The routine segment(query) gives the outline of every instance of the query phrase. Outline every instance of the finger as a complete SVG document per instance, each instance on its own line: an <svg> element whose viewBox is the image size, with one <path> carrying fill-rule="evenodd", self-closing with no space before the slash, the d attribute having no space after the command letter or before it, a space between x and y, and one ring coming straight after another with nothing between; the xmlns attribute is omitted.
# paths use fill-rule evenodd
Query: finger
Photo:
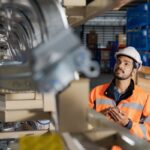
<svg viewBox="0 0 150 150"><path fill-rule="evenodd" d="M121 113L120 113L115 110L111 110L110 113L113 117L117 118L118 121L122 119L122 117Z"/></svg>
<svg viewBox="0 0 150 150"><path fill-rule="evenodd" d="M119 117L116 115L111 111L110 110L109 114L114 120L115 122L119 121Z"/></svg>
<svg viewBox="0 0 150 150"><path fill-rule="evenodd" d="M119 113L115 111L112 110L111 114L112 113L115 117L116 115L116 117L119 123L120 121L121 123L128 119L125 114L120 113L122 112Z"/></svg>
<svg viewBox="0 0 150 150"><path fill-rule="evenodd" d="M101 111L100 113L102 113L104 115L108 115L108 113L111 108L109 108L111 107L107 108Z"/></svg>
<svg viewBox="0 0 150 150"><path fill-rule="evenodd" d="M120 110L118 108L114 107L113 109L112 107L112 111L117 112L115 113L120 113Z"/></svg>
<svg viewBox="0 0 150 150"><path fill-rule="evenodd" d="M112 110L113 112L114 113L120 117L120 119L122 119L126 116L124 112L119 110L118 108L118 110L114 109Z"/></svg>
<svg viewBox="0 0 150 150"><path fill-rule="evenodd" d="M109 111L114 107L109 107L108 109L107 107L107 111Z"/></svg>
<svg viewBox="0 0 150 150"><path fill-rule="evenodd" d="M117 116L120 116L120 112L117 111L119 110L114 109L113 108L110 112Z"/></svg>

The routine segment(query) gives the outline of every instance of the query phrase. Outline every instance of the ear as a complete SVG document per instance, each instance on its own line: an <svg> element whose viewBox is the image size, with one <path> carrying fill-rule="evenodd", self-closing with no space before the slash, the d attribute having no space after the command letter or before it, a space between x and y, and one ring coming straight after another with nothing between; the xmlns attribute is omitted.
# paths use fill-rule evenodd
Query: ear
<svg viewBox="0 0 150 150"><path fill-rule="evenodd" d="M138 69L137 68L133 68L132 74L135 75L138 71Z"/></svg>
<svg viewBox="0 0 150 150"><path fill-rule="evenodd" d="M138 70L139 69L134 68L132 72L132 78L135 82L136 81L136 77Z"/></svg>

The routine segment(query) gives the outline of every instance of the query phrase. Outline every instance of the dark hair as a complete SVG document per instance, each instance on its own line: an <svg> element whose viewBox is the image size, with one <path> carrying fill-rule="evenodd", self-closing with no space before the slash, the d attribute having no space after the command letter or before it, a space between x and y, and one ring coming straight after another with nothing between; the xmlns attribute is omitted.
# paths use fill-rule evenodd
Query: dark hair
<svg viewBox="0 0 150 150"><path fill-rule="evenodd" d="M133 58L133 66L135 69L139 69L140 65L141 64L137 63Z"/></svg>
<svg viewBox="0 0 150 150"><path fill-rule="evenodd" d="M140 65L136 60L129 56L127 55L121 54L116 57L118 58L120 56L125 56L133 60L133 68L138 69L139 69Z"/></svg>

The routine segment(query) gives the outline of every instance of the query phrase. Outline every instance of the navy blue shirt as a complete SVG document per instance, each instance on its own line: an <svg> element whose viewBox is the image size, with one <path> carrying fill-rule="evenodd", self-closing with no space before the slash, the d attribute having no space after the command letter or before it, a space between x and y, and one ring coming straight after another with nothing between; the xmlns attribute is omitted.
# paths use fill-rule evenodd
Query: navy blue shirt
<svg viewBox="0 0 150 150"><path fill-rule="evenodd" d="M120 101L121 92L120 94L115 86L113 89L114 95L114 99L116 103L119 103Z"/></svg>

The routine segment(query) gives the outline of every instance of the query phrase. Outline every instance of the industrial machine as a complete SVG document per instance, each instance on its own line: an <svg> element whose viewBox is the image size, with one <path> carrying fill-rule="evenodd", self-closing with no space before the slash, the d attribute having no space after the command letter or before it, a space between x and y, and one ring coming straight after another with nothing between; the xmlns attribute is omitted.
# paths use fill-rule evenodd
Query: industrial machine
<svg viewBox="0 0 150 150"><path fill-rule="evenodd" d="M81 43L79 39L75 36L69 24L72 26L76 26L97 15L113 8L117 9L129 1L109 0L79 0L66 0L62 1L58 0L0 0L0 47L1 51L0 62L0 101L1 133L0 149L6 149L9 144L23 134L41 134L46 132L47 130L43 132L38 130L36 122L38 120L46 119L51 121L55 127L55 129L63 138L66 144L66 149L109 149L109 147L117 141L122 141L123 148L130 149L148 149L149 144L132 136L125 130L111 122L107 121L102 115L92 111L87 112L88 109L87 102L81 103L83 97L88 100L88 81L74 81L71 83L71 81L77 79L80 72L86 75L88 78L97 76L100 71L97 63L91 60L91 54ZM75 91L84 85L82 89L86 89L85 94L78 98L79 102L75 99L76 95L75 95L68 99L67 87L71 84L71 91ZM18 132L26 120L34 132L27 131L26 133ZM66 109L69 102L73 105L69 112L66 111L64 117L66 116L68 120L63 125L65 118L61 118L64 110ZM82 125L76 125L69 129L68 124L72 121L73 124L82 122ZM66 114L68 114L76 116L78 111L81 112L79 117L68 117ZM113 129L102 137L102 131L108 131L108 128ZM57 94L64 89L66 89L64 96ZM10 132L11 130L15 131L15 135L14 132L10 139ZM70 121L69 118L75 119ZM105 142L108 140L109 144ZM29 122L31 120L36 120L34 121Z"/></svg>

